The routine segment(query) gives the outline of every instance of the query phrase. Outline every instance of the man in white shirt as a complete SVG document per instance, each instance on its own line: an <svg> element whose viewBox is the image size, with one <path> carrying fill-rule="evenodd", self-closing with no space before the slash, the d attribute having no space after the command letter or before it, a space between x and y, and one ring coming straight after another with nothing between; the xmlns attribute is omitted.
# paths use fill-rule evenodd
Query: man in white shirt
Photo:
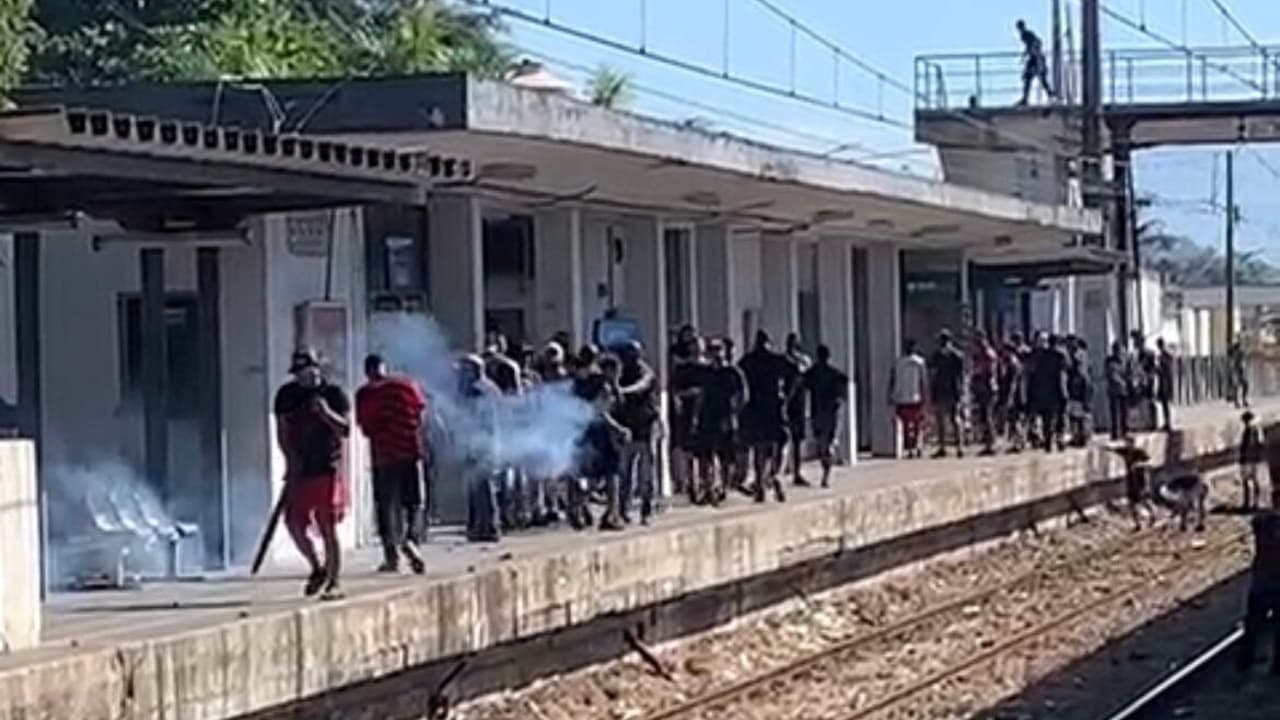
<svg viewBox="0 0 1280 720"><path fill-rule="evenodd" d="M922 453L920 431L924 415L924 403L927 396L927 367L923 356L919 354L915 341L909 339L905 341L903 354L896 360L890 376L889 389L889 400L903 429L904 449L907 457L920 457Z"/></svg>

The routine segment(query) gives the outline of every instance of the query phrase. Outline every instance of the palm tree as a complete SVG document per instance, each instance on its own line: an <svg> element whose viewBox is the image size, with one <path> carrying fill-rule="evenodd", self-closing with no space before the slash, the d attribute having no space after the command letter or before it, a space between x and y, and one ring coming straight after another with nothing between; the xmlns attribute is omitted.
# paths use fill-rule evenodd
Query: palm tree
<svg viewBox="0 0 1280 720"><path fill-rule="evenodd" d="M630 104L633 96L633 79L631 75L625 72L606 65L600 65L592 73L587 82L587 90L589 99L592 104L602 107L612 109L623 108Z"/></svg>

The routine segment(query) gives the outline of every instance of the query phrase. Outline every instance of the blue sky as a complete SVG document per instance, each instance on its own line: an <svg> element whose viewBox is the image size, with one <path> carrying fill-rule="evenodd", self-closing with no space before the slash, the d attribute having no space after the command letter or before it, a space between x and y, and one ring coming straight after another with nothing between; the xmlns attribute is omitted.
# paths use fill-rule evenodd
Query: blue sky
<svg viewBox="0 0 1280 720"><path fill-rule="evenodd" d="M799 34L793 60L791 27L754 0L489 0L494 5L515 8L580 29L718 70L727 65L733 75L798 91L828 101L838 95L842 104L909 123L914 97L843 62L835 63L832 51ZM511 20L511 38L520 53L545 62L567 79L581 80L589 69L603 63L631 73L639 90L632 106L640 112L678 119L696 119L720 129L783 145L824 152L846 144L840 156L855 159L871 154L877 165L924 174L934 171L929 154L897 154L912 149L910 130L746 89L665 66L632 54L614 51L535 25ZM1050 0L770 0L837 44L903 85L912 86L916 54L1019 49L1012 21L1024 17L1048 42ZM1221 243L1223 219L1207 205L1211 199L1222 202L1221 148L1146 151L1138 156L1138 191L1161 199L1150 211L1175 231L1207 244ZM1280 180L1264 164L1280 169L1280 147L1259 146L1241 152L1237 165L1237 199L1245 219L1238 234L1240 247L1280 259ZM1198 46L1247 45L1248 41L1217 11L1212 0L1104 0L1104 5L1177 42ZM1260 42L1280 41L1280 3L1275 0L1222 0ZM1104 17L1104 45L1109 48L1161 47L1157 42ZM1065 0L1075 16L1079 0ZM1078 16L1071 18L1078 37ZM729 19L726 39L725 8Z"/></svg>

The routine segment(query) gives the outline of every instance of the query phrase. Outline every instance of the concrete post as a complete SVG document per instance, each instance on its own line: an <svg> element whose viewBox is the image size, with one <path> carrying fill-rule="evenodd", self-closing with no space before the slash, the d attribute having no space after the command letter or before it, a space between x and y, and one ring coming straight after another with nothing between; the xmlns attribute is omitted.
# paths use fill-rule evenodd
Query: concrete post
<svg viewBox="0 0 1280 720"><path fill-rule="evenodd" d="M657 217L629 218L626 224L626 247L623 272L626 277L627 294L623 310L639 319L647 357L658 376L660 390L659 407L667 407L669 336L667 307L665 243L662 222ZM666 461L668 444L666 434L661 432L655 469L658 474L658 490L662 497L668 497L672 491L670 474Z"/></svg>
<svg viewBox="0 0 1280 720"><path fill-rule="evenodd" d="M734 260L731 230L725 225L704 225L696 228L695 233L698 304L699 329L703 334L733 336L738 322L739 313L734 285Z"/></svg>
<svg viewBox="0 0 1280 720"><path fill-rule="evenodd" d="M574 347L565 349L571 352L587 341L590 328L584 313L583 288L582 214L578 208L543 210L535 217L536 266L535 275L535 292L537 312L534 326L539 340L544 340L559 330L568 330Z"/></svg>
<svg viewBox="0 0 1280 720"><path fill-rule="evenodd" d="M480 205L474 198L467 196L437 196L430 201L428 243L431 314L443 325L455 347L479 350L484 338L484 303L482 223Z"/></svg>
<svg viewBox="0 0 1280 720"><path fill-rule="evenodd" d="M780 348L783 339L787 334L798 330L797 275L795 241L789 236L764 235L762 239L762 282L763 286L762 325L773 337L775 344Z"/></svg>
<svg viewBox="0 0 1280 720"><path fill-rule="evenodd" d="M39 643L42 624L41 583L43 553L41 548L40 517L35 446L31 440L0 440L0 547L4 547L5 559L0 565L0 655L36 647Z"/></svg>
<svg viewBox="0 0 1280 720"><path fill-rule="evenodd" d="M853 365L856 357L854 339L853 247L847 238L825 237L818 241L819 268L818 287L820 310L821 342L831 349L833 364L848 374L850 381L848 400L844 408L844 416L837 442L842 456L852 465L856 462L858 444L857 411L857 389Z"/></svg>
<svg viewBox="0 0 1280 720"><path fill-rule="evenodd" d="M888 243L878 243L867 248L868 313L866 334L868 353L870 387L863 390L870 394L870 439L873 455L898 458L901 451L900 429L892 408L889 403L888 390L892 368L902 346L901 255L898 246Z"/></svg>

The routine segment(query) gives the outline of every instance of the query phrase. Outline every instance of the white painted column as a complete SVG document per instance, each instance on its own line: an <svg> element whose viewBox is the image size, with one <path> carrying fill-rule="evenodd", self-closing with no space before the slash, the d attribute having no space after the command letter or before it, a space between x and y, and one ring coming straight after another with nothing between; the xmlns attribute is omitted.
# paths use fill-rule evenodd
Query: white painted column
<svg viewBox="0 0 1280 720"><path fill-rule="evenodd" d="M820 307L821 333L820 342L830 348L834 365L849 375L848 401L844 407L845 416L837 440L842 456L851 464L856 463L858 443L856 374L853 365L856 359L854 340L855 328L852 243L846 238L824 237L819 239L818 247L819 265L818 288Z"/></svg>
<svg viewBox="0 0 1280 720"><path fill-rule="evenodd" d="M661 220L655 217L629 218L626 224L626 247L623 266L628 294L624 306L625 311L639 320L647 357L658 376L660 390L659 407L667 407L669 336L667 307L665 243ZM663 432L657 452L654 469L657 474L658 491L662 497L670 496L672 489L667 457L668 439Z"/></svg>
<svg viewBox="0 0 1280 720"><path fill-rule="evenodd" d="M698 307L699 331L705 335L719 335L732 336L739 321L739 314L735 286L734 258L731 229L723 225L705 225L697 227L695 231Z"/></svg>
<svg viewBox="0 0 1280 720"><path fill-rule="evenodd" d="M478 350L484 340L484 299L482 221L480 204L471 196L437 196L430 201L429 210L428 254L430 306L432 315L439 321L450 335L450 342L457 347Z"/></svg>
<svg viewBox="0 0 1280 720"><path fill-rule="evenodd" d="M789 236L775 236L765 235L762 240L762 271L763 297L761 322L763 327L771 334L776 344L780 347L783 339L787 334L798 330L797 272L796 263L797 255L794 240Z"/></svg>
<svg viewBox="0 0 1280 720"><path fill-rule="evenodd" d="M565 349L570 352L587 341L590 324L584 313L583 289L582 212L576 208L543 210L535 216L536 267L535 272L536 336L541 341L562 330L569 331L574 347Z"/></svg>
<svg viewBox="0 0 1280 720"><path fill-rule="evenodd" d="M868 305L866 336L868 353L870 387L863 391L870 394L869 416L871 449L876 456L899 457L901 450L900 428L890 403L888 391L892 367L902 348L901 253L896 245L889 243L878 243L868 247L866 254L867 291Z"/></svg>

